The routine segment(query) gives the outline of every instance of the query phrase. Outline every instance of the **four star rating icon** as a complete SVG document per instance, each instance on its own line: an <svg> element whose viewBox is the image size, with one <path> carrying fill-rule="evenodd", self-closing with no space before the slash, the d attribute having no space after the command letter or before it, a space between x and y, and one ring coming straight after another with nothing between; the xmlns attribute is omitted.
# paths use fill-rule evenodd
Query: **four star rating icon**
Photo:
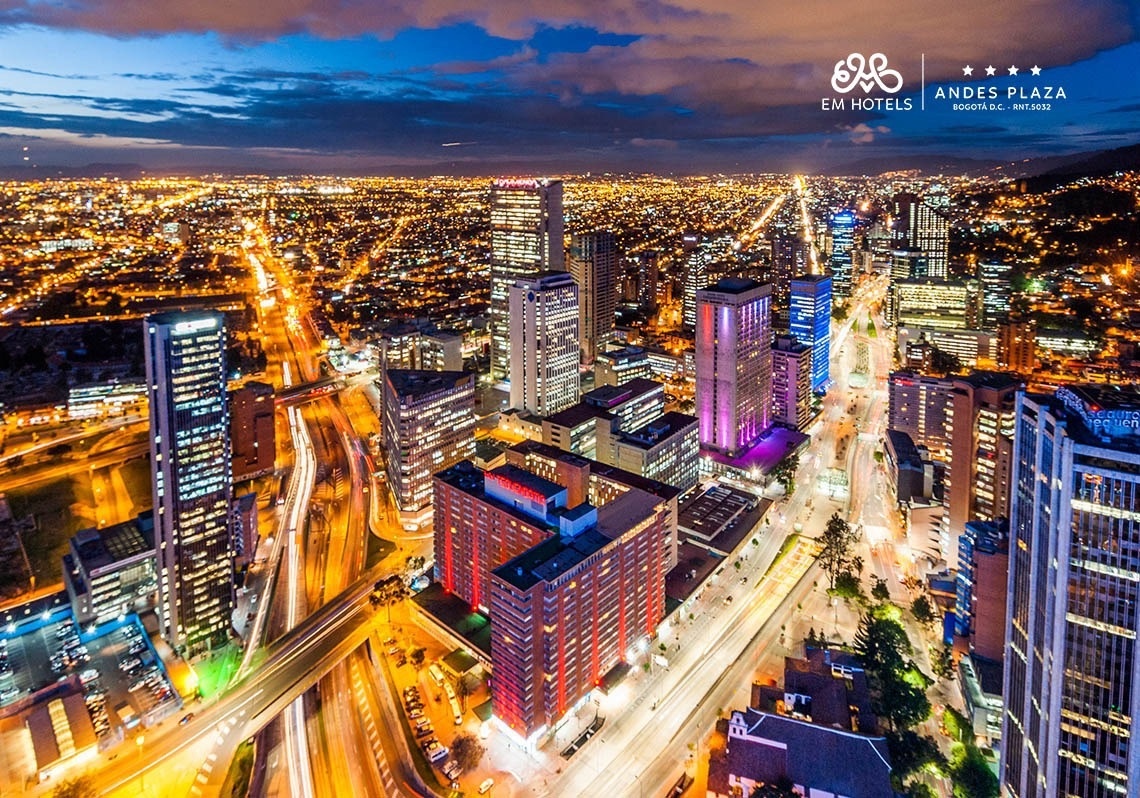
<svg viewBox="0 0 1140 798"><path fill-rule="evenodd" d="M997 69L991 64L984 68L986 76L991 77L996 75ZM974 69L973 65L967 65L962 68L963 75L969 77L973 75ZM1009 76L1017 76L1020 70L1016 65L1012 65L1007 69ZM1033 77L1040 76L1042 70L1039 66L1035 65L1029 70Z"/></svg>

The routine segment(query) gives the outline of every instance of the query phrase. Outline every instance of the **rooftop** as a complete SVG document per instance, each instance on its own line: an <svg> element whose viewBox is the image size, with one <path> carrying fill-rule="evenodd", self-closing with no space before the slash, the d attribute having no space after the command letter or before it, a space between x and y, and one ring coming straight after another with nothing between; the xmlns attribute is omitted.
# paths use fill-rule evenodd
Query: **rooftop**
<svg viewBox="0 0 1140 798"><path fill-rule="evenodd" d="M556 426L574 428L598 418L607 419L612 419L613 415L599 408L584 401L581 401L573 405L546 417L545 420Z"/></svg>
<svg viewBox="0 0 1140 798"><path fill-rule="evenodd" d="M742 294L765 287L765 284L762 284L750 278L734 277L723 277L714 284L707 286L702 290L728 294Z"/></svg>
<svg viewBox="0 0 1140 798"><path fill-rule="evenodd" d="M534 491L540 494L548 500L567 490L566 488L537 475L511 464L505 464L485 473L488 477L497 478Z"/></svg>
<svg viewBox="0 0 1140 798"><path fill-rule="evenodd" d="M386 375L394 390L399 396L412 398L424 396L441 391L474 386L474 377L470 373L458 371L441 371L402 369L387 369Z"/></svg>
<svg viewBox="0 0 1140 798"><path fill-rule="evenodd" d="M140 525L139 519L132 519L121 523L112 525L102 529L90 528L79 531L72 540L72 545L78 556L84 570L89 574L141 555L154 554L153 526L149 524Z"/></svg>
<svg viewBox="0 0 1140 798"><path fill-rule="evenodd" d="M670 411L636 430L620 434L623 442L647 449L657 445L680 431L693 426L698 422L697 417L674 411Z"/></svg>
<svg viewBox="0 0 1140 798"><path fill-rule="evenodd" d="M629 490L597 510L598 517L596 526L571 537L555 536L538 544L493 570L495 575L523 591L529 589L540 581L552 582L638 525L654 515L661 502L660 498L639 490Z"/></svg>
<svg viewBox="0 0 1140 798"><path fill-rule="evenodd" d="M654 380L642 378L635 378L616 386L610 385L603 385L588 392L583 395L583 401L591 405L602 408L610 408L614 406L655 391L664 391L663 384Z"/></svg>

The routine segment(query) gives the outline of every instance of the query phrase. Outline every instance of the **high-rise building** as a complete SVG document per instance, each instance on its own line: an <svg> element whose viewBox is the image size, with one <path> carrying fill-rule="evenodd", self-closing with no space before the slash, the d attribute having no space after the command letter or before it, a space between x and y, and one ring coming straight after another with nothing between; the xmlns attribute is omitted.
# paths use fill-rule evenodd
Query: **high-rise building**
<svg viewBox="0 0 1140 798"><path fill-rule="evenodd" d="M888 428L907 433L915 444L927 448L936 460L947 463L950 458L950 444L952 429L949 425L954 398L952 380L906 372L892 372L889 376Z"/></svg>
<svg viewBox="0 0 1140 798"><path fill-rule="evenodd" d="M158 614L163 635L174 649L190 656L227 640L234 601L234 542L231 527L232 479L225 369L226 332L222 313L206 311L152 315L145 319L145 353L151 433L152 483L159 590Z"/></svg>
<svg viewBox="0 0 1140 798"><path fill-rule="evenodd" d="M1140 730L1139 652L1140 608L1140 392L1116 388L1062 387L1053 396L1020 393L1017 400L1010 534L1009 620L1006 632L1003 740L1000 777L1004 794L1017 798L1126 796L1140 793L1140 752L1134 742Z"/></svg>
<svg viewBox="0 0 1140 798"><path fill-rule="evenodd" d="M966 523L973 520L994 521L1008 516L1008 508L1014 424L1013 412L1019 381L1007 374L990 372L976 372L951 380L952 409L946 424L950 439L950 455L945 478L948 530L947 553L956 552L955 540L963 533ZM951 569L957 565L956 559L947 558Z"/></svg>
<svg viewBox="0 0 1140 798"><path fill-rule="evenodd" d="M834 295L840 297L847 297L851 295L853 280L853 249L854 243L855 215L852 211L846 210L835 213L831 218L830 226L831 238L831 249L830 266Z"/></svg>
<svg viewBox="0 0 1140 798"><path fill-rule="evenodd" d="M613 337L616 313L618 257L614 234L608 231L595 231L571 235L569 259L569 271L578 287L579 319L579 334L584 364L594 364L597 355Z"/></svg>
<svg viewBox="0 0 1140 798"><path fill-rule="evenodd" d="M1011 307L1012 289L1010 276L1012 267L1007 263L988 261L980 261L977 266L976 276L981 288L979 326L985 329L993 330L1008 319Z"/></svg>
<svg viewBox="0 0 1140 798"><path fill-rule="evenodd" d="M746 278L727 277L697 292L696 363L695 397L701 447L734 457L750 448L770 426L771 388L771 336L770 313L771 287Z"/></svg>
<svg viewBox="0 0 1140 798"><path fill-rule="evenodd" d="M811 376L811 350L789 335L778 335L775 339L772 354L772 388L773 392L772 421L801 431L805 429L810 421L812 405Z"/></svg>
<svg viewBox="0 0 1140 798"><path fill-rule="evenodd" d="M949 197L941 187L935 186L924 197L909 192L897 194L893 201L893 212L897 242L900 246L922 250L927 262L927 276L944 280L948 274L949 221Z"/></svg>
<svg viewBox="0 0 1140 798"><path fill-rule="evenodd" d="M579 395L579 345L578 341L579 305L578 289L571 275L565 272L548 272L532 277L519 279L510 291L510 407L544 416L558 412L576 403Z"/></svg>
<svg viewBox="0 0 1140 798"><path fill-rule="evenodd" d="M660 259L660 253L656 251L647 251L639 254L637 262L637 301L640 308L643 312L652 313L656 311L658 304L657 296Z"/></svg>
<svg viewBox="0 0 1140 798"><path fill-rule="evenodd" d="M1011 320L998 325L998 355L997 359L999 367L1008 369L1019 374L1031 374L1036 366L1036 324L1032 321Z"/></svg>
<svg viewBox="0 0 1140 798"><path fill-rule="evenodd" d="M771 267L767 277L773 288L773 327L782 330L787 330L789 321L790 285L794 275L808 273L810 268L809 245L799 236L784 232L779 232L770 237L771 255Z"/></svg>
<svg viewBox="0 0 1140 798"><path fill-rule="evenodd" d="M436 475L435 573L445 589L491 616L491 655L496 681L492 710L499 721L528 741L584 698L635 646L651 637L664 614L664 575L676 562L676 488L537 443L528 441L507 451L507 464L484 473L466 460Z"/></svg>
<svg viewBox="0 0 1140 798"><path fill-rule="evenodd" d="M697 293L703 287L708 284L708 273L712 259L710 244L706 242L699 242L689 250L689 241L692 236L685 236L686 266L682 291L682 326L685 331L691 333L695 331L697 323L696 319Z"/></svg>
<svg viewBox="0 0 1140 798"><path fill-rule="evenodd" d="M229 393L230 411L230 435L232 451L232 478L235 483L272 473L275 468L275 406L273 385L252 381Z"/></svg>
<svg viewBox="0 0 1140 798"><path fill-rule="evenodd" d="M491 359L491 373L494 380L509 379L510 358L509 327L509 291L519 278L530 277L544 271L560 271L564 268L563 215L563 187L561 181L544 179L498 179L491 186L491 291L489 318L492 336Z"/></svg>
<svg viewBox="0 0 1140 798"><path fill-rule="evenodd" d="M665 612L665 570L659 543L669 522L667 508L658 497L634 488L597 510L584 504L567 510L591 521L576 528L562 527L543 542L494 569L490 575L491 605L491 653L495 676L492 706L495 717L522 738L531 739L552 726L624 661L630 649L653 636Z"/></svg>
<svg viewBox="0 0 1140 798"><path fill-rule="evenodd" d="M803 275L792 280L790 286L790 314L789 331L798 341L812 350L812 392L823 393L830 384L830 330L832 303L832 277L821 275Z"/></svg>
<svg viewBox="0 0 1140 798"><path fill-rule="evenodd" d="M379 364L382 371L389 368L442 371L459 371L463 370L462 336L455 332L438 328L428 320L422 318L409 321L397 321L381 331L377 343L379 347Z"/></svg>
<svg viewBox="0 0 1140 798"><path fill-rule="evenodd" d="M1008 525L1004 518L1002 521L972 521L966 524L959 541L957 587L955 613L955 634L969 638L971 654L999 663L1003 659L1006 619L1009 547Z"/></svg>
<svg viewBox="0 0 1140 798"><path fill-rule="evenodd" d="M473 456L475 449L474 429L475 425L474 409L475 387L474 374L464 372L388 369L383 375L382 420L388 482L402 517L418 524L430 517L434 474Z"/></svg>

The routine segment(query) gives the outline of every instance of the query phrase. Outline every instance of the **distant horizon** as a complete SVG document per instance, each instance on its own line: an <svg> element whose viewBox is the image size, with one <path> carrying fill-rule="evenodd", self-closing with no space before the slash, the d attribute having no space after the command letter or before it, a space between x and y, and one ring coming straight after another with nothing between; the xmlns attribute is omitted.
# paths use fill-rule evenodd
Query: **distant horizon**
<svg viewBox="0 0 1140 798"><path fill-rule="evenodd" d="M179 171L402 175L628 170L645 173L828 172L873 159L939 158L1005 162L1110 149L1136 142L1140 121L1140 5L1122 0L966 0L948 5L872 0L856 5L817 0L768 8L725 0L558 0L540 5L482 5L453 0L424 4L395 0L326 6L316 0L267 0L253 8L215 0L194 3L80 0L63 6L20 0L0 12L0 170L37 165L65 169L113 160L160 172Z"/></svg>

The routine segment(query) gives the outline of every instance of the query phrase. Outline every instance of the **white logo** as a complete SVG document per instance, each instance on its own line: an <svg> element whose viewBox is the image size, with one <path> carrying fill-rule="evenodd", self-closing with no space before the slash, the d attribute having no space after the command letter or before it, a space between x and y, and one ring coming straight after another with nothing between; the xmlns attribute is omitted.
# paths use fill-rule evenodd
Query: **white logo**
<svg viewBox="0 0 1140 798"><path fill-rule="evenodd" d="M903 78L897 70L887 68L888 59L883 53L873 53L868 60L861 53L852 53L847 58L836 62L831 81L832 88L838 93L847 94L857 86L861 87L865 93L870 93L875 85L888 94L895 94L902 88Z"/></svg>

